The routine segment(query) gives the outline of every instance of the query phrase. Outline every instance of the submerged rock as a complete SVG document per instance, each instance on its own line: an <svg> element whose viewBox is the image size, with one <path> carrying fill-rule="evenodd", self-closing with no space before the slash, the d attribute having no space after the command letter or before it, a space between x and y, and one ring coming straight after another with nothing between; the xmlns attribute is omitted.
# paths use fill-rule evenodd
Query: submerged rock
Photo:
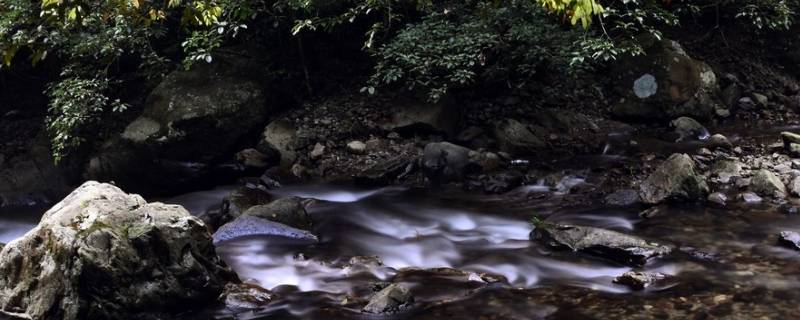
<svg viewBox="0 0 800 320"><path fill-rule="evenodd" d="M307 242L318 242L318 237L307 231L291 227L283 224L252 216L242 216L233 221L222 226L213 234L213 244L217 245L227 241L253 236L273 236L287 238Z"/></svg>
<svg viewBox="0 0 800 320"><path fill-rule="evenodd" d="M762 169L755 172L751 180L750 189L759 195L776 198L786 198L786 188L782 181L773 173L770 170Z"/></svg>
<svg viewBox="0 0 800 320"><path fill-rule="evenodd" d="M609 230L592 227L550 224L541 222L530 234L531 239L557 249L567 249L578 252L582 252L618 262L624 264L634 266L643 266L649 259L666 255L672 251L671 247L657 243L647 241L637 237Z"/></svg>
<svg viewBox="0 0 800 320"><path fill-rule="evenodd" d="M374 294L362 311L368 313L373 313L375 314L396 312L405 307L408 307L413 301L413 297L408 288L400 284L390 284L389 286Z"/></svg>
<svg viewBox="0 0 800 320"><path fill-rule="evenodd" d="M251 207L244 212L241 216L250 216L257 217L280 223L295 228L307 230L311 228L312 224L311 219L306 210L307 206L313 203L314 199L305 199L297 197L286 197L271 202L265 205L258 205Z"/></svg>
<svg viewBox="0 0 800 320"><path fill-rule="evenodd" d="M642 290L652 285L664 280L668 278L668 276L664 274L655 272L651 272L629 271L614 279L613 282L619 284L625 285L629 287L634 290Z"/></svg>
<svg viewBox="0 0 800 320"><path fill-rule="evenodd" d="M212 231L216 230L223 225L241 216L245 211L254 206L266 204L272 200L272 196L266 191L266 187L249 184L244 186L239 187L227 195L223 200L220 210L207 212L200 216L201 218Z"/></svg>
<svg viewBox="0 0 800 320"><path fill-rule="evenodd" d="M693 160L687 154L673 154L652 173L640 186L640 195L644 203L654 204L666 201L675 200L704 200L709 191L708 186L701 175L696 172Z"/></svg>
<svg viewBox="0 0 800 320"><path fill-rule="evenodd" d="M796 250L800 250L800 234L796 232L792 231L782 231L779 236L779 242L784 245L788 247Z"/></svg>
<svg viewBox="0 0 800 320"><path fill-rule="evenodd" d="M0 312L17 317L32 319L130 319L139 314L167 313L177 306L213 300L218 297L226 283L237 280L215 253L211 237L203 223L180 206L157 203L148 203L140 196L126 193L112 185L90 181L85 183L45 213L39 225L22 237L8 244L0 253Z"/></svg>

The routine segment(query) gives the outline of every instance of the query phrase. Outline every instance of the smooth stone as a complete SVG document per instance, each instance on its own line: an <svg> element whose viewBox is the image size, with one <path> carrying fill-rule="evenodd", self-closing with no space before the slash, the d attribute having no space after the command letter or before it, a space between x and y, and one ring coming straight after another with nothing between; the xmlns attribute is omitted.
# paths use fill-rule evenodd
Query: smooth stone
<svg viewBox="0 0 800 320"><path fill-rule="evenodd" d="M758 195L776 198L785 198L787 193L786 188L782 181L773 173L771 171L764 169L756 171L751 179L750 189Z"/></svg>
<svg viewBox="0 0 800 320"><path fill-rule="evenodd" d="M722 193L718 192L713 192L715 193L710 194L707 200L712 203L722 206L725 206L728 199L726 195Z"/></svg>
<svg viewBox="0 0 800 320"><path fill-rule="evenodd" d="M315 243L319 241L317 236L307 231L294 228L283 224L252 216L242 216L233 221L222 226L213 235L213 241L214 245L218 245L227 241L253 236L271 236L282 237L305 242Z"/></svg>
<svg viewBox="0 0 800 320"><path fill-rule="evenodd" d="M355 140L357 141L352 141L350 142L346 145L347 149L350 153L358 155L362 155L366 153L367 147L365 143L360 141Z"/></svg>
<svg viewBox="0 0 800 320"><path fill-rule="evenodd" d="M744 192L746 193L741 193L739 196L740 199L746 203L751 203L749 204L755 203L759 203L763 201L763 199L756 194L751 192Z"/></svg>

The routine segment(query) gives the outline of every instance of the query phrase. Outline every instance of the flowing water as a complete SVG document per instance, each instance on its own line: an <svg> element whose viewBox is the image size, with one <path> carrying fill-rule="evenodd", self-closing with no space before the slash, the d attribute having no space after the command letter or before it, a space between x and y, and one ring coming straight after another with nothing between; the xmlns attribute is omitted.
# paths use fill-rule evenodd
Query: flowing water
<svg viewBox="0 0 800 320"><path fill-rule="evenodd" d="M237 315L246 319L347 319L360 317L358 300L368 298L374 283L398 278L411 287L416 297L417 313L393 317L417 319L435 315L445 309L456 319L474 319L474 312L514 319L526 319L547 317L572 318L559 313L575 299L597 293L594 303L604 306L604 299L621 302L636 296L640 308L649 299L677 299L689 297L733 297L757 288L789 295L800 287L800 254L777 245L775 235L782 230L800 230L800 217L788 216L769 206L740 206L723 210L697 206L663 208L661 216L645 220L638 217L639 211L599 207L575 209L561 208L561 189L534 185L521 187L504 195L481 195L391 187L365 190L332 185L287 186L274 192L276 196L298 196L319 199L309 210L315 222L314 232L319 235L321 242L312 246L271 237L250 237L223 243L217 251L242 279L278 292L280 297L266 308ZM527 239L531 228L528 221L533 213L545 216L550 221L607 228L669 243L679 248L671 257L651 262L642 269L672 275L673 279L643 292L635 292L624 286L613 283L613 279L631 268L598 258L567 252L553 251ZM169 201L186 205L198 214L219 202L230 188L190 194ZM546 295L537 299L551 303L536 304L536 312L508 315L503 309L522 303L532 303L530 295ZM348 264L353 256L378 256L383 264ZM202 316L223 318L237 312L220 308L205 312ZM565 177L559 184L585 183L583 179ZM498 302L494 307L476 303L475 299ZM462 272L434 268L456 268Z"/></svg>
<svg viewBox="0 0 800 320"><path fill-rule="evenodd" d="M185 314L184 319L465 319L703 318L708 317L744 319L759 318L800 319L800 253L777 244L777 233L786 230L800 231L800 216L784 214L773 204L733 205L724 209L695 205L660 207L660 215L646 220L639 217L640 208L611 208L584 202L565 201L574 186L592 183L591 174L566 176L547 187L543 180L500 195L479 195L458 190L433 190L396 187L361 189L339 185L292 185L273 191L276 197L297 196L319 200L308 209L321 242L311 245L280 238L262 236L242 238L220 244L216 250L243 280L277 292L277 298L259 310L231 310L220 304ZM672 275L671 279L641 292L613 283L613 279L632 268L599 258L570 252L554 251L528 239L532 214L546 217L549 221L606 228L670 244L678 249L669 257L649 262L642 270ZM389 316L365 315L359 311L378 284L384 281L402 282L411 288L415 298L412 310ZM0 242L8 242L34 227L41 209L9 210L0 211ZM162 201L184 205L195 216L219 207L222 200L234 187L227 186L191 193ZM610 139L601 156L577 157L563 166L628 162L624 155L628 137ZM698 145L669 145L670 149L694 148ZM639 143L656 149L660 147L641 138ZM382 264L372 259L351 257L377 256Z"/></svg>

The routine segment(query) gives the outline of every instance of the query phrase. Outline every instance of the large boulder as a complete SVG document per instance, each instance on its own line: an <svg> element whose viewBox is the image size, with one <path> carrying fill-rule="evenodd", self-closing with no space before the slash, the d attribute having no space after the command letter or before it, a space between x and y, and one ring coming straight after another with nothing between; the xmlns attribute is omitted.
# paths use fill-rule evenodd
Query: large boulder
<svg viewBox="0 0 800 320"><path fill-rule="evenodd" d="M207 168L226 161L230 161L244 140L257 135L275 106L274 99L268 103L264 86L256 77L258 72L264 68L256 60L228 55L220 55L212 64L198 64L190 70L181 70L170 73L147 97L143 113L127 126L119 138L108 141L91 160L86 175L89 179L112 180L129 190L153 192L159 189L191 189L196 185L197 177L211 173ZM183 170L176 174L170 166L190 167L197 170ZM161 185L164 181L162 174L173 174L172 183ZM137 175L144 167L153 174L147 175Z"/></svg>
<svg viewBox="0 0 800 320"><path fill-rule="evenodd" d="M478 164L471 159L470 155L473 151L467 148L447 142L433 142L426 145L423 152L422 168L425 174L431 181L440 182L458 181L464 178L465 175L480 168Z"/></svg>
<svg viewBox="0 0 800 320"><path fill-rule="evenodd" d="M659 40L649 37L643 37L640 41L646 49L646 54L617 61L612 73L616 89L623 99L612 107L612 113L619 117L655 120L689 116L701 119L710 118L716 109L722 107L716 102L719 89L716 75L706 63L694 59L688 55L680 44L671 40Z"/></svg>
<svg viewBox="0 0 800 320"><path fill-rule="evenodd" d="M709 191L709 188L703 177L695 170L695 166L693 161L687 154L673 154L652 173L640 186L639 192L643 202L650 204L654 204L671 200L700 200L705 199Z"/></svg>
<svg viewBox="0 0 800 320"><path fill-rule="evenodd" d="M541 150L547 145L523 124L516 120L512 119L505 119L495 124L494 134L497 140L498 146L501 151L514 155L528 155L533 154Z"/></svg>
<svg viewBox="0 0 800 320"><path fill-rule="evenodd" d="M157 203L148 203L140 196L126 193L112 185L90 181L85 183L45 213L39 225L22 237L10 243L0 251L0 312L13 316L31 319L113 319L134 318L138 314L169 313L196 303L217 299L227 282L236 279L215 253L210 234L202 222L180 206Z"/></svg>

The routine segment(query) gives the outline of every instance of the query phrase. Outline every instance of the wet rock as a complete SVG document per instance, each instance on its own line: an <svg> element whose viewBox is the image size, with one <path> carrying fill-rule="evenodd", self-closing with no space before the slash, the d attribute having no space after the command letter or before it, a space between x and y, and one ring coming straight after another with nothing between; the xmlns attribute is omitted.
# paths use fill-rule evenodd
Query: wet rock
<svg viewBox="0 0 800 320"><path fill-rule="evenodd" d="M708 144L711 148L715 148L730 149L733 147L732 144L728 139L728 138L723 135L719 134L715 134L708 138Z"/></svg>
<svg viewBox="0 0 800 320"><path fill-rule="evenodd" d="M413 303L413 297L408 288L400 284L390 284L390 285L373 295L366 306L362 310L363 312L377 314L397 312Z"/></svg>
<svg viewBox="0 0 800 320"><path fill-rule="evenodd" d="M319 159L324 155L325 151L325 146L319 143L316 143L313 148L310 152L309 154L309 158L314 159L314 160Z"/></svg>
<svg viewBox="0 0 800 320"><path fill-rule="evenodd" d="M311 228L312 222L310 217L306 210L307 207L314 202L313 199L305 199L297 197L288 197L275 200L265 205L258 205L251 207L242 213L242 216L249 216L258 217L290 226L295 228L307 230Z"/></svg>
<svg viewBox="0 0 800 320"><path fill-rule="evenodd" d="M692 140L703 140L708 138L708 131L705 127L695 120L689 117L681 117L672 121L670 124L675 130L679 137L677 141Z"/></svg>
<svg viewBox="0 0 800 320"><path fill-rule="evenodd" d="M254 185L249 184L244 186L239 187L227 195L223 200L221 212L230 217L222 222L225 223L234 219L240 216L248 209L254 206L269 203L273 198L264 188Z"/></svg>
<svg viewBox="0 0 800 320"><path fill-rule="evenodd" d="M531 239L557 249L567 249L578 252L582 252L632 266L643 266L649 259L666 255L672 251L671 247L647 241L637 237L609 230L593 227L562 225L545 223L539 223L531 233Z"/></svg>
<svg viewBox="0 0 800 320"><path fill-rule="evenodd" d="M798 197L800 197L800 176L796 176L798 177L793 178L789 186L789 188L791 195Z"/></svg>
<svg viewBox="0 0 800 320"><path fill-rule="evenodd" d="M645 49L646 54L633 58L617 61L613 67L612 71L615 88L624 98L612 107L612 114L618 117L646 119L672 119L683 116L689 116L700 119L710 118L719 103L715 102L715 97L719 91L717 78L712 69L705 63L694 59L687 54L681 45L674 41L665 39L661 40L651 37L642 37L638 40Z"/></svg>
<svg viewBox="0 0 800 320"><path fill-rule="evenodd" d="M422 134L431 133L444 133L450 136L454 136L457 132L460 117L459 112L460 110L452 99L445 98L441 99L436 103L430 103L425 100L409 99L395 99L388 108L390 116L386 121L380 124L381 129L388 131L394 131L404 135Z"/></svg>
<svg viewBox="0 0 800 320"><path fill-rule="evenodd" d="M715 162L712 167L711 172L711 176L716 176L718 181L721 183L726 184L730 182L733 177L742 177L742 165L739 161L732 159L723 159Z"/></svg>
<svg viewBox="0 0 800 320"><path fill-rule="evenodd" d="M728 200L727 196L725 194L718 192L714 192L709 195L707 199L708 202L721 206L725 206Z"/></svg>
<svg viewBox="0 0 800 320"><path fill-rule="evenodd" d="M669 276L664 274L655 272L651 272L629 271L614 279L613 282L619 284L627 286L634 290L642 290L652 285L664 280Z"/></svg>
<svg viewBox="0 0 800 320"><path fill-rule="evenodd" d="M425 146L423 153L422 167L425 174L431 181L440 182L458 181L462 180L467 173L479 170L479 166L471 160L469 156L471 151L470 149L447 142L434 142Z"/></svg>
<svg viewBox="0 0 800 320"><path fill-rule="evenodd" d="M790 132L782 132L781 135L785 151L791 155L796 156L800 156L800 135Z"/></svg>
<svg viewBox="0 0 800 320"><path fill-rule="evenodd" d="M250 149L245 149L239 152L235 155L236 160L238 163L250 168L263 169L278 163L275 160L253 148L248 148Z"/></svg>
<svg viewBox="0 0 800 320"><path fill-rule="evenodd" d="M521 173L514 171L508 171L482 177L482 183L484 192L489 193L498 194L507 192L519 186L523 183L524 177Z"/></svg>
<svg viewBox="0 0 800 320"><path fill-rule="evenodd" d="M273 300L274 294L268 290L254 284L242 283L230 283L225 286L224 291L221 296L227 307L235 310L240 309L261 309Z"/></svg>
<svg viewBox="0 0 800 320"><path fill-rule="evenodd" d="M779 242L785 246L796 250L800 250L800 234L796 232L792 231L782 231L779 235Z"/></svg>
<svg viewBox="0 0 800 320"><path fill-rule="evenodd" d="M261 136L261 140L257 148L261 151L267 153L276 153L280 155L280 166L284 168L289 168L293 165L297 158L296 150L298 142L298 136L296 127L287 120L279 119L271 122L266 126Z"/></svg>
<svg viewBox="0 0 800 320"><path fill-rule="evenodd" d="M362 155L366 153L367 147L365 143L360 141L351 141L346 145L347 149L350 153L358 155Z"/></svg>
<svg viewBox="0 0 800 320"><path fill-rule="evenodd" d="M743 97L738 100L738 108L745 110L752 110L756 109L756 103L749 97Z"/></svg>
<svg viewBox="0 0 800 320"><path fill-rule="evenodd" d="M732 108L736 107L736 103L738 102L742 95L742 90L740 86L734 83L728 86L722 91L721 96L723 102L728 108Z"/></svg>
<svg viewBox="0 0 800 320"><path fill-rule="evenodd" d="M765 169L762 169L755 172L751 180L750 189L758 195L776 198L786 198L786 189L783 183L775 174L770 171Z"/></svg>
<svg viewBox="0 0 800 320"><path fill-rule="evenodd" d="M126 193L112 185L90 181L85 183L45 213L39 225L24 236L8 244L0 253L0 303L3 313L30 319L135 319L139 314L168 313L176 307L212 301L218 297L227 282L237 280L216 254L210 236L204 224L180 206L157 203L148 203L140 196Z"/></svg>
<svg viewBox="0 0 800 320"><path fill-rule="evenodd" d="M708 187L702 176L696 172L692 159L686 154L673 154L652 173L640 186L639 192L643 202L650 204L654 204L666 201L677 200L701 200L705 198L709 191Z"/></svg>
<svg viewBox="0 0 800 320"><path fill-rule="evenodd" d="M756 194L751 192L745 192L738 195L739 199L746 203L750 203L751 204L755 203L759 203L763 201L763 199Z"/></svg>
<svg viewBox="0 0 800 320"><path fill-rule="evenodd" d="M309 243L315 243L319 241L315 235L307 231L291 227L283 224L252 216L242 216L229 223L222 226L213 234L213 242L215 246L228 241L246 237L259 236L266 236L281 237Z"/></svg>
<svg viewBox="0 0 800 320"><path fill-rule="evenodd" d="M751 93L752 96L757 105L763 108L767 107L769 102L768 97L762 94L758 93Z"/></svg>
<svg viewBox="0 0 800 320"><path fill-rule="evenodd" d="M611 206L617 206L622 207L634 205L640 203L641 201L640 197L637 191L632 189L620 189L608 195L604 198L604 203Z"/></svg>
<svg viewBox="0 0 800 320"><path fill-rule="evenodd" d="M547 145L539 138L526 128L527 127L515 119L506 119L495 124L494 133L500 150L513 155L525 155L534 154Z"/></svg>
<svg viewBox="0 0 800 320"><path fill-rule="evenodd" d="M399 156L378 162L356 174L353 178L356 184L370 186L379 186L388 185L397 180L414 172L418 167L416 159L408 155L399 155Z"/></svg>

